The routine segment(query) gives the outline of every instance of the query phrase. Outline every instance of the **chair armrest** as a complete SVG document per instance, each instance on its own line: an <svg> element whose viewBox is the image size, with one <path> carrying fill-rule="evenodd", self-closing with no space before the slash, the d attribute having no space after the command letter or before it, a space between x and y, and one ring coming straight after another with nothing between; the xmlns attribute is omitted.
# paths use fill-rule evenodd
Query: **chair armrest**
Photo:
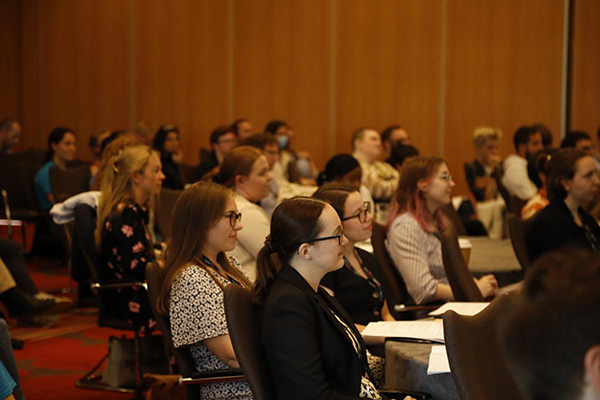
<svg viewBox="0 0 600 400"><path fill-rule="evenodd" d="M122 282L120 281L114 281L116 282L94 283L91 284L92 289L105 290L133 287L142 287L147 290L147 282L127 281Z"/></svg>
<svg viewBox="0 0 600 400"><path fill-rule="evenodd" d="M430 394L424 392L408 391L384 390L380 390L380 394L381 394L391 399L396 399L403 400L406 396L410 396L418 400L429 400L432 398Z"/></svg>
<svg viewBox="0 0 600 400"><path fill-rule="evenodd" d="M195 372L189 377L183 378L182 376L180 379L180 384L185 386L189 385L198 384L203 384L221 382L234 381L245 380L246 378L242 373L241 369L224 369L222 370L218 370L199 372Z"/></svg>

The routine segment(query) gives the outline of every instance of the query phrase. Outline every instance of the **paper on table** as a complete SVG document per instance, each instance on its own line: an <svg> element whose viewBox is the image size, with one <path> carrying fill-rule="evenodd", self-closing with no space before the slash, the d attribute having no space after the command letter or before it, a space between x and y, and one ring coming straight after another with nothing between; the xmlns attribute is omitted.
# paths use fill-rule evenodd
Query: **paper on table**
<svg viewBox="0 0 600 400"><path fill-rule="evenodd" d="M382 321L369 323L366 328L362 332L362 336L380 337L403 338L426 340L435 342L444 343L443 322L440 320L429 320L427 321Z"/></svg>
<svg viewBox="0 0 600 400"><path fill-rule="evenodd" d="M429 375L451 372L445 346L432 346L427 373Z"/></svg>
<svg viewBox="0 0 600 400"><path fill-rule="evenodd" d="M489 302L448 302L439 308L429 313L430 316L439 316L443 315L446 311L451 310L455 311L457 314L461 315L472 316L477 314L487 307L489 304Z"/></svg>

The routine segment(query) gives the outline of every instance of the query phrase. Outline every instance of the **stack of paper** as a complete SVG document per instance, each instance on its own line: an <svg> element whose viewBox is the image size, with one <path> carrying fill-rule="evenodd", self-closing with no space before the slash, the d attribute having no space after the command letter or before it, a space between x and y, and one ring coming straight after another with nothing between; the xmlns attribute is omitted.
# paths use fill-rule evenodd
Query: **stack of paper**
<svg viewBox="0 0 600 400"><path fill-rule="evenodd" d="M448 302L437 309L429 313L430 316L442 316L446 311L450 310L455 311L458 315L472 316L477 314L487 307L489 304L489 302Z"/></svg>
<svg viewBox="0 0 600 400"><path fill-rule="evenodd" d="M428 320L426 321L382 321L369 323L362 333L363 336L378 337L403 338L410 339L431 341L430 342L444 343L443 322L440 320Z"/></svg>
<svg viewBox="0 0 600 400"><path fill-rule="evenodd" d="M451 372L445 346L432 346L429 360L429 364L427 372L428 375L447 373Z"/></svg>

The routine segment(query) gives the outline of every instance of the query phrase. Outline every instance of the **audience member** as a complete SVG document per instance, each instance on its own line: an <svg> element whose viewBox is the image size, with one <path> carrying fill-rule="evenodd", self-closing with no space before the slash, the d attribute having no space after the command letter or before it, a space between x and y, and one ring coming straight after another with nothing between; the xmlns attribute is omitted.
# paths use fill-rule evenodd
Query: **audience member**
<svg viewBox="0 0 600 400"><path fill-rule="evenodd" d="M394 167L384 162L378 161L382 150L381 138L378 132L370 128L359 128L354 133L352 139L353 156L359 161L362 171L362 182L369 190L376 201L390 201L398 185L399 173Z"/></svg>
<svg viewBox="0 0 600 400"><path fill-rule="evenodd" d="M468 183L470 190L477 201L476 208L477 214L479 219L483 224L492 239L502 239L504 228L504 219L503 212L505 207L505 203L499 193L495 177L502 174L502 160L498 153L498 143L502 137L502 133L499 128L483 126L475 128L473 135L473 142L475 149L476 156L474 162L465 164L466 179Z"/></svg>
<svg viewBox="0 0 600 400"><path fill-rule="evenodd" d="M355 323L357 329L362 332L368 323L382 320L395 321L389 310L383 294L380 267L375 256L368 252L356 247L356 243L370 240L372 232L372 216L370 212L370 203L364 202L360 194L354 186L332 183L326 183L312 197L328 202L334 208L341 221L344 234L348 241L343 247L344 255L344 266L337 270L327 273L321 281L321 285L330 290L330 294L337 299ZM383 346L370 348L372 354L385 357L385 352ZM384 341L364 339L367 345L382 345Z"/></svg>
<svg viewBox="0 0 600 400"><path fill-rule="evenodd" d="M537 123L532 125L533 130L534 129L541 134L542 138L542 144L544 148L545 149L552 148L553 140L553 135L549 129L544 124L540 123Z"/></svg>
<svg viewBox="0 0 600 400"><path fill-rule="evenodd" d="M165 179L162 186L169 189L182 190L184 187L178 165L182 162L183 154L180 144L180 135L177 126L172 124L162 125L157 131L152 144L152 148L160 153L163 174L165 175Z"/></svg>
<svg viewBox="0 0 600 400"><path fill-rule="evenodd" d="M102 141L102 156L100 160L98 172L94 178L91 187L92 190L100 190L100 185L103 173L107 168L112 168L111 162L113 158L121 152L125 147L143 144L137 135L129 133L130 134L124 134L111 140L110 136Z"/></svg>
<svg viewBox="0 0 600 400"><path fill-rule="evenodd" d="M236 206L244 216L246 229L238 233L238 243L231 253L240 263L252 282L256 276L256 258L265 238L269 233L269 218L263 209L257 204L269 195L270 191L269 183L271 179L268 162L265 156L256 148L248 146L240 146L231 150L225 157L218 173L213 177L214 181L234 190Z"/></svg>
<svg viewBox="0 0 600 400"><path fill-rule="evenodd" d="M504 173L502 182L510 194L515 196L523 200L527 200L534 196L537 192L537 188L529 178L527 174L527 160L535 153L543 149L542 136L540 132L533 127L523 126L516 131L513 140L516 152L508 156L504 161Z"/></svg>
<svg viewBox="0 0 600 400"><path fill-rule="evenodd" d="M93 156L93 160L90 166L90 170L92 178L96 176L100 167L100 162L102 155L102 141L110 135L110 131L105 129L95 132L90 138L88 144Z"/></svg>
<svg viewBox="0 0 600 400"><path fill-rule="evenodd" d="M224 126L219 126L213 130L210 136L210 141L211 151L201 150L201 162L199 166L199 177L201 178L208 173L221 164L224 158L229 151L238 145L239 140L236 134L230 127Z"/></svg>
<svg viewBox="0 0 600 400"><path fill-rule="evenodd" d="M500 341L505 350L510 367L525 399L564 400L570 399L575 400L600 399L600 258L599 254L581 250L553 251L541 258L527 274L523 291L515 307L500 326Z"/></svg>
<svg viewBox="0 0 600 400"><path fill-rule="evenodd" d="M440 236L448 224L441 208L451 203L451 191L455 185L444 160L438 157L419 157L409 158L405 163L388 222L388 241L387 246L389 253L405 282L409 293L416 304L422 304L438 300L451 301L453 296L443 265ZM484 298L493 296L497 293L498 285L493 275L487 275L475 281Z"/></svg>
<svg viewBox="0 0 600 400"><path fill-rule="evenodd" d="M225 254L235 248L238 232L242 229L241 218L230 190L210 182L199 182L186 189L176 203L173 212L173 235L169 240L164 254L166 275L159 293L157 305L158 312L169 315L173 345L188 348L196 368L200 372L239 367L229 336L223 301L223 288L231 283L250 288L251 284L236 259ZM202 399L252 399L247 381L228 382L199 385Z"/></svg>
<svg viewBox="0 0 600 400"><path fill-rule="evenodd" d="M544 208L549 204L546 187L546 181L548 166L550 160L557 150L552 148L548 148L540 151L534 154L528 161L528 176L538 189L538 193L529 200L521 210L521 218L526 219L532 217L539 211Z"/></svg>
<svg viewBox="0 0 600 400"><path fill-rule="evenodd" d="M143 144L150 146L152 141L152 137L154 130L150 122L145 120L142 120L137 123L133 133L137 136L138 141Z"/></svg>
<svg viewBox="0 0 600 400"><path fill-rule="evenodd" d="M231 128L238 137L241 142L254 134L254 129L252 124L249 120L244 118L241 118L236 120L232 123Z"/></svg>
<svg viewBox="0 0 600 400"><path fill-rule="evenodd" d="M379 399L380 395L373 382L363 339L343 307L319 285L325 274L343 268L343 246L347 244L339 217L331 206L317 199L300 197L284 201L274 211L271 226L271 232L259 254L258 261L258 276L253 288L258 301L263 304L261 336L277 397L283 399L299 399L336 398L353 399L366 398Z"/></svg>
<svg viewBox="0 0 600 400"><path fill-rule="evenodd" d="M0 154L14 153L16 148L19 144L21 132L21 127L19 123L14 119L6 118L0 122Z"/></svg>
<svg viewBox="0 0 600 400"><path fill-rule="evenodd" d="M101 185L101 196L98 211L98 222L95 232L96 245L107 266L103 273L106 279L114 281L124 280L145 281L145 268L147 263L155 259L152 241L147 227L149 210L153 207L155 198L160 192L164 178L162 171L159 153L144 145L127 146L111 159L110 166L103 173ZM120 289L119 296L121 306L128 320L142 333L148 333L155 328L156 322L153 317L146 290Z"/></svg>
<svg viewBox="0 0 600 400"><path fill-rule="evenodd" d="M263 133L249 136L240 143L241 146L250 146L262 151L267 160L269 167L270 172L274 165L279 159L279 149L277 139L272 135ZM260 201L260 205L265 211L270 218L278 202L279 185L275 179L271 179L269 183L270 189L269 196Z"/></svg>
<svg viewBox="0 0 600 400"><path fill-rule="evenodd" d="M48 211L55 202L51 189L49 171L51 167L56 166L63 170L67 169L68 163L72 162L75 158L76 146L76 138L74 133L68 128L60 127L52 130L48 138L48 145L47 162L37 173L35 177L35 192L41 211Z"/></svg>
<svg viewBox="0 0 600 400"><path fill-rule="evenodd" d="M410 140L408 134L404 128L399 125L391 125L384 129L381 134L381 138L383 145L385 151L388 157L391 157L392 150L396 145L411 146ZM389 163L394 166L396 165Z"/></svg>
<svg viewBox="0 0 600 400"><path fill-rule="evenodd" d="M580 150L572 149L562 149L554 154L548 164L547 184L547 192L550 204L537 215L533 226L527 236L527 246L529 254L532 259L537 259L540 255L568 244L577 244L598 251L600 247L598 240L600 236L600 228L594 219L582 208L594 199L600 185L594 160L591 156Z"/></svg>
<svg viewBox="0 0 600 400"><path fill-rule="evenodd" d="M592 142L590 137L587 133L579 131L568 132L567 134L561 143L561 148L574 148L585 152L586 154L593 155L593 147Z"/></svg>
<svg viewBox="0 0 600 400"><path fill-rule="evenodd" d="M392 146L391 152L386 162L394 167L399 172L401 172L402 166L405 160L411 157L418 156L419 154L418 150L412 145L406 145L397 143Z"/></svg>

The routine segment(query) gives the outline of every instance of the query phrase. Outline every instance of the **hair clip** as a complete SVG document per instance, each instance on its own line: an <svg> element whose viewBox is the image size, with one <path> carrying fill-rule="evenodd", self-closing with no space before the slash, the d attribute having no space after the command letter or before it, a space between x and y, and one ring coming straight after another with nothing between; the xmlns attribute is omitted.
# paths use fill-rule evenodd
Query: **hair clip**
<svg viewBox="0 0 600 400"><path fill-rule="evenodd" d="M116 175L117 174L119 173L119 169L118 164L121 159L121 157L123 152L122 148L115 157L112 168Z"/></svg>

